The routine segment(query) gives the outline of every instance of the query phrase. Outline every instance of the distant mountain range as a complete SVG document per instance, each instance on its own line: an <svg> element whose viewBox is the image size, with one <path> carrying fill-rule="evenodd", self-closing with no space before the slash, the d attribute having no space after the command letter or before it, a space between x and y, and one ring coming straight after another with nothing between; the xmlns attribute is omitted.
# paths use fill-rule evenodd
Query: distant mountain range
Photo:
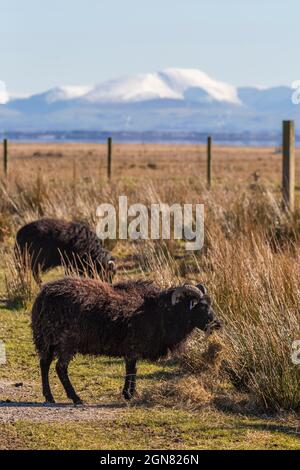
<svg viewBox="0 0 300 470"><path fill-rule="evenodd" d="M93 87L58 87L39 94L21 98L10 98L7 102L0 104L0 133L15 132L31 133L42 132L100 131L138 133L148 132L153 133L198 133L234 134L249 133L253 135L267 135L280 132L282 119L294 119L300 130L300 105L293 104L291 99L293 91L290 87L281 86L265 89L250 87L237 87L211 78L201 70L187 69L167 69L156 73L142 74L108 81Z"/></svg>

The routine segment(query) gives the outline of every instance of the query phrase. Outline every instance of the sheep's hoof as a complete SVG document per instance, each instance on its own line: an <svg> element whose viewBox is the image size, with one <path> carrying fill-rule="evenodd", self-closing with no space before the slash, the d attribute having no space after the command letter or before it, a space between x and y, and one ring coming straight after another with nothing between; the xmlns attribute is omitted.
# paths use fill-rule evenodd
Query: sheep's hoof
<svg viewBox="0 0 300 470"><path fill-rule="evenodd" d="M45 399L45 405L50 404L55 404L55 400L54 400L53 396L46 396Z"/></svg>
<svg viewBox="0 0 300 470"><path fill-rule="evenodd" d="M73 399L73 402L75 406L79 405L83 405L84 404L82 400L78 397L75 399Z"/></svg>
<svg viewBox="0 0 300 470"><path fill-rule="evenodd" d="M134 395L127 390L123 390L123 396L126 400L130 400L132 399Z"/></svg>

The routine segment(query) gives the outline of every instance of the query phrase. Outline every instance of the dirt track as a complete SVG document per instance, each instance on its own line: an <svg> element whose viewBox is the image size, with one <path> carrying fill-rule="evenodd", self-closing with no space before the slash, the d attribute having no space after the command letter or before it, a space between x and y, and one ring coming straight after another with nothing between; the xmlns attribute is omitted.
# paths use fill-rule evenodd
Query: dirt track
<svg viewBox="0 0 300 470"><path fill-rule="evenodd" d="M47 405L40 403L13 402L9 403L0 402L0 423L13 423L20 420L26 420L34 422L56 422L79 421L89 421L110 420L114 418L117 411L119 416L119 412L117 409L95 405L86 405L75 407L71 405L65 404Z"/></svg>
<svg viewBox="0 0 300 470"><path fill-rule="evenodd" d="M0 384L0 424L5 423L13 423L20 420L26 420L34 422L55 422L78 421L89 421L110 420L120 416L121 409L127 405L115 403L75 406L70 403L45 404L42 402L26 401L26 396L30 395L30 383L20 385L2 380Z"/></svg>

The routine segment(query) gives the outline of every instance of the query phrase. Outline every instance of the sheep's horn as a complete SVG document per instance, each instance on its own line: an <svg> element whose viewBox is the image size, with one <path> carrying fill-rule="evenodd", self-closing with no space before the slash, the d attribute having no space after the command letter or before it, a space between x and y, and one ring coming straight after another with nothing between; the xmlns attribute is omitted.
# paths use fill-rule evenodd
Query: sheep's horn
<svg viewBox="0 0 300 470"><path fill-rule="evenodd" d="M207 294L207 290L203 284L199 283L196 287L205 295Z"/></svg>
<svg viewBox="0 0 300 470"><path fill-rule="evenodd" d="M115 262L111 260L109 261L108 262L108 269L111 271L115 270L116 266Z"/></svg>
<svg viewBox="0 0 300 470"><path fill-rule="evenodd" d="M171 299L172 305L175 305L179 297L180 297L184 294L190 294L195 298L199 299L199 300L203 297L203 293L197 287L189 285L185 285L175 289L172 295Z"/></svg>

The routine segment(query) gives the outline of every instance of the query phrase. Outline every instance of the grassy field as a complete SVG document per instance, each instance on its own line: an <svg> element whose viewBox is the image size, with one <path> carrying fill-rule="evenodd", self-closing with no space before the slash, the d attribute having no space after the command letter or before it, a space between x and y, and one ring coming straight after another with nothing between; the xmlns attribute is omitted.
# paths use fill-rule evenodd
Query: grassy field
<svg viewBox="0 0 300 470"><path fill-rule="evenodd" d="M300 405L300 367L292 364L290 355L292 341L300 338L300 278L299 205L294 216L283 213L280 207L280 156L275 149L216 148L214 162L215 183L211 191L205 189L205 148L200 146L124 145L114 146L114 169L112 183L106 182L104 146L71 144L18 144L10 147L10 172L8 180L2 179L0 193L0 338L6 345L7 363L0 366L0 448L9 449L300 449L299 409ZM206 341L201 333L192 338L184 355L156 364L140 363L138 367L138 396L129 404L124 402L121 395L124 367L122 360L78 357L71 363L70 374L76 388L86 403L83 407L74 407L68 402L53 370L50 375L57 406L44 406L41 392L38 362L31 340L30 308L37 290L30 276L20 280L13 266L12 249L15 231L24 223L41 216L51 216L83 219L95 226L95 208L102 202L116 202L119 194L127 194L131 202L205 202L205 247L200 253L187 254L180 243L145 242L136 244L122 241L108 244L118 261L118 279L146 276L163 285L189 280L204 281L214 299L215 307L224 324L223 332ZM63 276L58 269L46 275L44 280Z"/></svg>
<svg viewBox="0 0 300 470"><path fill-rule="evenodd" d="M87 183L95 180L101 181L105 180L107 173L107 145L70 143L58 144L53 143L41 144L10 144L9 149L10 173L11 179L24 173L31 179L35 180L39 172L45 175L48 181L53 182L59 180L66 181L74 178ZM185 145L117 144L113 143L113 175L115 182L121 178L126 181L143 180L165 180L167 175L168 180L176 181L195 176L205 184L206 168L206 145ZM229 184L233 182L242 184L246 184L253 181L253 173L258 171L260 180L277 188L281 183L281 154L280 149L271 147L243 147L215 146L213 150L213 179L216 184ZM296 181L300 181L300 167L299 158L296 158ZM300 148L296 154L300 154Z"/></svg>

